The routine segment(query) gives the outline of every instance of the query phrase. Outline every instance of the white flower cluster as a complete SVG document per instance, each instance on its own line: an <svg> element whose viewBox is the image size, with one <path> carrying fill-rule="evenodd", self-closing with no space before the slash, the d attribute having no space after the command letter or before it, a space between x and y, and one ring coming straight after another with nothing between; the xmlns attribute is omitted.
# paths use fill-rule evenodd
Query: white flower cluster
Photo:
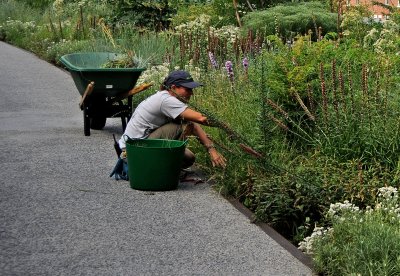
<svg viewBox="0 0 400 276"><path fill-rule="evenodd" d="M57 48L58 49L61 47L66 47L67 44L71 43L71 40L66 39L62 39L59 41L58 42L52 41L47 38L42 41L42 42L43 45L47 45L46 51L48 52L46 53L57 52Z"/></svg>
<svg viewBox="0 0 400 276"><path fill-rule="evenodd" d="M139 78L137 82L137 86L143 83L147 83L160 84L164 81L164 78L168 75L169 71L169 63L164 63L160 65L150 66L152 65L148 66L148 69L143 72Z"/></svg>
<svg viewBox="0 0 400 276"><path fill-rule="evenodd" d="M400 30L400 26L391 20L388 20L384 22L382 30L380 31L374 28L370 30L370 31L364 38L364 47L373 47L374 51L379 54L384 54L386 53L400 50L395 42L398 40L398 34Z"/></svg>
<svg viewBox="0 0 400 276"><path fill-rule="evenodd" d="M231 43L233 43L237 40L240 35L240 29L237 27L230 25L226 25L228 26L222 26L221 28L217 29L212 27L210 28L213 34L217 37L221 39L225 39Z"/></svg>
<svg viewBox="0 0 400 276"><path fill-rule="evenodd" d="M388 187L383 187L378 189L378 200L374 208L367 206L364 213L361 213L358 207L346 201L343 203L339 203L331 204L327 215L332 219L337 219L340 221L345 221L345 216L352 215L352 219L358 219L359 223L363 223L367 217L375 212L378 214L384 214L384 216L391 223L395 223L400 225L400 211L398 189L390 186ZM308 254L313 254L313 246L314 242L334 230L331 228L315 227L311 236L307 237L301 242L299 244L299 249ZM366 215L366 217L353 216L355 213Z"/></svg>
<svg viewBox="0 0 400 276"><path fill-rule="evenodd" d="M64 10L64 0L55 0L53 3L52 7L54 12L58 15L62 14Z"/></svg>
<svg viewBox="0 0 400 276"><path fill-rule="evenodd" d="M109 7L108 0L95 1L81 0L77 1L55 0L52 5L52 11L58 16L62 18L71 17L68 15L76 14L76 7L83 7L88 10L90 10L92 15L94 14L101 15L109 14L113 11Z"/></svg>
<svg viewBox="0 0 400 276"><path fill-rule="evenodd" d="M29 21L25 22L18 20L14 20L10 19L5 22L5 26L3 27L10 28L11 28L23 30L34 31L37 27L36 22L32 21Z"/></svg>
<svg viewBox="0 0 400 276"><path fill-rule="evenodd" d="M207 15L203 14L202 14L194 20L192 21L187 22L187 23L179 25L175 27L175 30L179 32L192 32L196 31L203 30L207 29L210 23L210 21L211 17Z"/></svg>
<svg viewBox="0 0 400 276"><path fill-rule="evenodd" d="M349 212L357 212L359 211L359 207L358 207L346 200L344 203L338 203L330 204L330 207L328 212L328 216L333 218L334 217L338 217L344 213Z"/></svg>
<svg viewBox="0 0 400 276"><path fill-rule="evenodd" d="M195 33L199 33L203 32L204 33L208 32L208 29L210 25L210 21L211 17L207 15L203 14L194 20L184 24L175 27L176 32ZM210 31L212 35L216 37L221 39L225 39L232 43L239 37L240 33L240 28L236 27L232 25L223 26L219 28L210 27Z"/></svg>
<svg viewBox="0 0 400 276"><path fill-rule="evenodd" d="M313 231L311 235L311 236L304 238L304 240L299 243L298 249L299 249L305 253L311 255L313 252L313 244L319 239L320 239L328 234L333 232L333 228L329 228L319 227L316 226Z"/></svg>
<svg viewBox="0 0 400 276"><path fill-rule="evenodd" d="M139 78L137 82L137 86L143 83L152 83L157 85L159 84L161 85L166 77L170 72L170 64L168 63L164 63L162 64L153 66L149 65L147 70L144 71ZM192 63L187 64L184 69L190 73L194 80L199 80L201 76L201 69L198 67L192 65ZM178 66L172 69L175 70L181 70Z"/></svg>
<svg viewBox="0 0 400 276"><path fill-rule="evenodd" d="M193 66L192 61L192 59L187 66L186 64L184 70L190 73L193 79L195 80L199 80L201 76L201 69L199 67Z"/></svg>
<svg viewBox="0 0 400 276"><path fill-rule="evenodd" d="M389 217L390 221L399 223L400 225L400 209L399 202L398 189L394 187L388 186L390 187L383 187L378 189L378 198L381 198L380 199L377 205L376 203L375 209L383 212Z"/></svg>
<svg viewBox="0 0 400 276"><path fill-rule="evenodd" d="M86 0L82 0L78 2L78 6L85 6L87 1Z"/></svg>
<svg viewBox="0 0 400 276"><path fill-rule="evenodd" d="M398 196L398 192L397 188L389 186L390 187L382 187L378 189L378 197L381 197L386 200L393 200L391 199L397 200Z"/></svg>
<svg viewBox="0 0 400 276"><path fill-rule="evenodd" d="M364 46L365 48L374 44L377 39L379 38L379 34L380 34L379 30L375 28L372 28L364 38Z"/></svg>

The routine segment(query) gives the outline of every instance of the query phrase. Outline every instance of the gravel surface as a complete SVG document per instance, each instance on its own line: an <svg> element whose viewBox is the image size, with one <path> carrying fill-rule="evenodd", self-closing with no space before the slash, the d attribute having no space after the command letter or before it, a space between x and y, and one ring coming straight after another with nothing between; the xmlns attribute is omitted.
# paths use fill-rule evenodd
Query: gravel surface
<svg viewBox="0 0 400 276"><path fill-rule="evenodd" d="M0 157L2 169L0 175L0 275L312 275L311 269L302 263L213 190L209 184L181 183L177 190L165 192L146 192L131 189L128 182L115 180L108 177L116 161L113 145L112 134L122 135L120 119L109 119L103 131L92 130L89 138L83 135L83 116L78 106L80 96L69 74L25 51L0 42L0 106Z"/></svg>

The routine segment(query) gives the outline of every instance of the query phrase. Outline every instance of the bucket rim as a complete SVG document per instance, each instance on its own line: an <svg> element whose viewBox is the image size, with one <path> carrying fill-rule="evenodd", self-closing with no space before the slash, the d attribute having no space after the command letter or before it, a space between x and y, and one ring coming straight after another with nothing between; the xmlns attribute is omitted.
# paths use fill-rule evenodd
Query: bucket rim
<svg viewBox="0 0 400 276"><path fill-rule="evenodd" d="M145 139L135 139L129 138L125 141L128 148L128 146L134 146L139 148L154 149L158 149L175 148L179 148L187 145L188 141L188 139L184 140L168 139L151 139L153 138ZM146 142L151 142L155 141L160 142L164 142L171 143L171 142L179 144L180 145L168 146L169 147L161 146L147 146L135 145L134 142L139 142L137 141Z"/></svg>

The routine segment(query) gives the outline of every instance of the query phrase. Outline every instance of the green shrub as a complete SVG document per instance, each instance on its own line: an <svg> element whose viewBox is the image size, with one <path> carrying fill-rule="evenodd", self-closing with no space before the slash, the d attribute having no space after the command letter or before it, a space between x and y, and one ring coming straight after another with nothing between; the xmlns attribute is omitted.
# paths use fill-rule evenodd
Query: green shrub
<svg viewBox="0 0 400 276"><path fill-rule="evenodd" d="M322 27L322 35L329 32L337 32L337 14L329 12L322 3L313 1L312 2L290 3L276 6L263 11L252 12L243 17L243 22L246 29L258 30L261 31L267 35L278 34L284 38L292 38L299 34L307 34L311 29L314 34L314 37L317 38L318 28Z"/></svg>
<svg viewBox="0 0 400 276"><path fill-rule="evenodd" d="M14 44L22 48L27 48L27 45L29 45L29 41L31 40L32 34L36 31L37 27L36 23L33 21L26 21L14 20L10 19L3 23L0 27L0 31L2 38L6 41L10 41Z"/></svg>
<svg viewBox="0 0 400 276"><path fill-rule="evenodd" d="M28 0L15 0L17 1L30 6L30 7L44 10L45 9L51 4L52 4L53 0L34 0L36 1Z"/></svg>
<svg viewBox="0 0 400 276"><path fill-rule="evenodd" d="M215 26L221 26L226 24L221 24L222 18L220 18L216 13L211 4L194 4L192 5L187 5L189 6L184 5L179 8L176 15L173 16L171 20L172 26L175 27L186 23L190 21L194 21L195 19L199 17L203 14L210 16L210 25Z"/></svg>
<svg viewBox="0 0 400 276"><path fill-rule="evenodd" d="M169 28L171 16L174 14L175 10L169 5L168 1L161 0L149 1L142 1L138 0L134 1L116 0L108 0L114 7L114 14L110 15L110 19L115 23L129 23L134 25L139 28L144 29L161 31Z"/></svg>

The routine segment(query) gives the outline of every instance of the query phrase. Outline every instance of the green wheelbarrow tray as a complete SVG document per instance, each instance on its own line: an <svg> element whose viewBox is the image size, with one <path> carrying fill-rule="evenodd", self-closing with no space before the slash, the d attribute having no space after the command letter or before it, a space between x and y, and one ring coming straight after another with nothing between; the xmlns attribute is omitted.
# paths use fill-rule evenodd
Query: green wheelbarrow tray
<svg viewBox="0 0 400 276"><path fill-rule="evenodd" d="M132 112L132 96L127 97L128 101L124 103L122 100L125 95L135 87L138 79L145 68L102 68L103 65L111 61L115 61L126 57L122 54L107 52L89 52L85 53L73 53L62 56L60 60L70 73L77 88L82 98L79 104L84 114L84 134L89 137L91 129L101 129L105 126L106 118L116 117L120 117L122 121L122 127L124 131Z"/></svg>

